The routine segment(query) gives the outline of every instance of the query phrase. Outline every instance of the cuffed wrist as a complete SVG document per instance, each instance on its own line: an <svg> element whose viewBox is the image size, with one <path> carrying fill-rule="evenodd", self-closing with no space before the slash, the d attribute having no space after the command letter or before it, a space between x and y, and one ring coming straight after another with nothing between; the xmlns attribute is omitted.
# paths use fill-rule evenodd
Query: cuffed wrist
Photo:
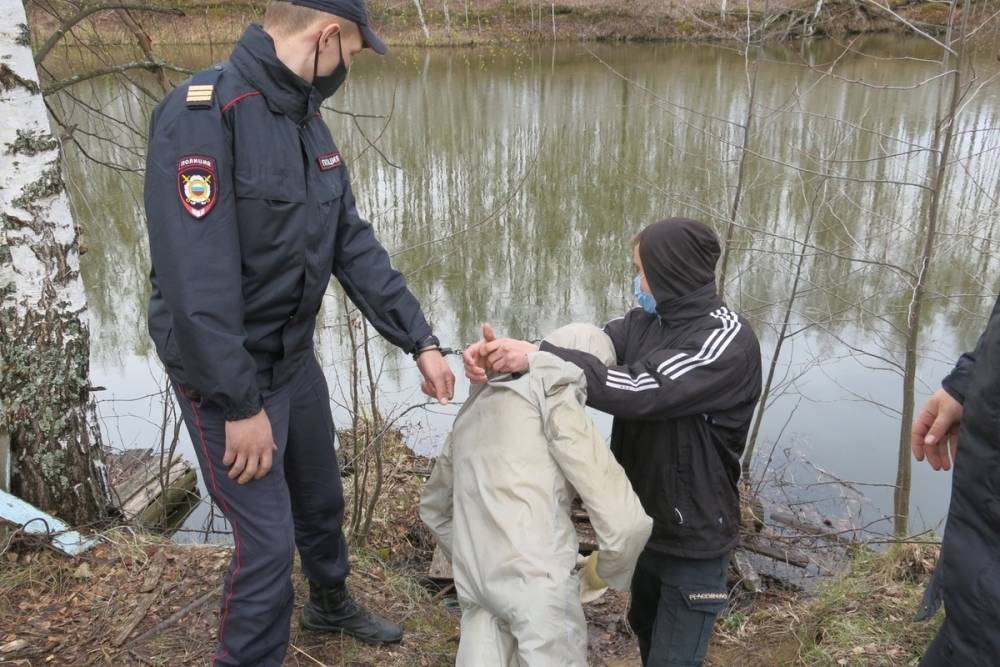
<svg viewBox="0 0 1000 667"><path fill-rule="evenodd" d="M427 334L419 338L409 353L416 358L422 352L432 349L440 349L440 341L433 333L429 332Z"/></svg>

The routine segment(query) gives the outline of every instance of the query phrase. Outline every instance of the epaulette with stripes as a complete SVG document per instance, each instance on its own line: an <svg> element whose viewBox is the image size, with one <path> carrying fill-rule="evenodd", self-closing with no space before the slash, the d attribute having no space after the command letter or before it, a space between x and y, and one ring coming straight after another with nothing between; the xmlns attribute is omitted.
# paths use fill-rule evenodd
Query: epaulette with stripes
<svg viewBox="0 0 1000 667"><path fill-rule="evenodd" d="M223 70L222 65L214 65L213 67L203 70L193 75L187 90L186 104L188 109L211 109L215 98L215 86Z"/></svg>

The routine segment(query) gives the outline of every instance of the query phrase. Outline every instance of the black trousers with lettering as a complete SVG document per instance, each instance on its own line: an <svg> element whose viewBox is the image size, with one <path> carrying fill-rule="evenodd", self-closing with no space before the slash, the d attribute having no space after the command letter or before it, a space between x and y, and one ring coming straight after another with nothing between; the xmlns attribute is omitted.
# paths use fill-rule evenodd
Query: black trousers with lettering
<svg viewBox="0 0 1000 667"><path fill-rule="evenodd" d="M220 615L219 644L212 665L281 666L287 647L293 608L292 567L296 547L306 576L312 583L325 587L344 583L349 569L346 543L341 527L344 506L343 489L334 447L334 430L327 384L318 361L311 352L286 385L262 391L264 409L271 423L276 449L272 470L264 477L241 486L229 478L222 460L225 449L225 420L219 407L193 401L178 389L177 394L208 491L231 525L235 544L233 559L224 582Z"/></svg>
<svg viewBox="0 0 1000 667"><path fill-rule="evenodd" d="M717 616L726 606L729 597L726 576L730 555L705 560L674 557L647 548L640 557L631 583L631 603L627 618L638 638L643 665L651 667L699 666L703 663Z"/></svg>

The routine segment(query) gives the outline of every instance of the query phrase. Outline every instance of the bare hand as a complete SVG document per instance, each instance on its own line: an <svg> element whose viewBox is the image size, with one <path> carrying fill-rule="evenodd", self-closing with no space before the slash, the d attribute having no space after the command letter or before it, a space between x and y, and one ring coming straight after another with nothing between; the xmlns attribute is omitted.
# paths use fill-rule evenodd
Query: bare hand
<svg viewBox="0 0 1000 667"><path fill-rule="evenodd" d="M417 359L417 365L424 379L421 388L426 395L439 401L442 405L446 405L453 397L455 380L453 373L438 350L429 350L420 354Z"/></svg>
<svg viewBox="0 0 1000 667"><path fill-rule="evenodd" d="M929 465L935 470L950 470L952 462L957 454L958 434L963 408L946 390L942 389L934 393L927 401L914 421L911 433L911 447L914 457L919 461L923 461L925 456Z"/></svg>
<svg viewBox="0 0 1000 667"><path fill-rule="evenodd" d="M483 338L476 343L469 346L463 353L463 363L466 376L472 384L483 384L487 382L487 376L488 364L485 356L483 350L486 344L496 339L494 332L490 324L486 323L482 325Z"/></svg>
<svg viewBox="0 0 1000 667"><path fill-rule="evenodd" d="M495 340L484 345L482 354L486 356L489 368L498 373L522 373L528 371L528 354L538 350L537 346L529 342L515 339L505 338Z"/></svg>
<svg viewBox="0 0 1000 667"><path fill-rule="evenodd" d="M270 422L263 408L258 414L246 419L225 422L226 443L223 464L230 468L228 476L242 485L254 479L261 479L270 471L273 461L273 453L277 448L274 440Z"/></svg>

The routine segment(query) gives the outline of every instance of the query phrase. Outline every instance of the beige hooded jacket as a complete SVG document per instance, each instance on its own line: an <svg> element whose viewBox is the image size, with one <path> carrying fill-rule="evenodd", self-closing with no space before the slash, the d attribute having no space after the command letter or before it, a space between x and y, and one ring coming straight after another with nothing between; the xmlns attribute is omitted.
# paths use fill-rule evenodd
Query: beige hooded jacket
<svg viewBox="0 0 1000 667"><path fill-rule="evenodd" d="M541 352L529 355L529 372L520 377L502 376L474 389L459 413L423 494L419 513L453 563L456 588L463 611L462 632L457 664L472 667L508 666L586 665L587 635L575 568L579 543L569 510L573 497L578 493L587 509L599 543L598 575L614 588L626 591L637 559L650 535L652 523L644 512L625 475L585 411L585 381L581 369L550 354ZM615 358L610 339L598 328L587 325L570 325L547 337L555 345L583 350L610 362Z"/></svg>

